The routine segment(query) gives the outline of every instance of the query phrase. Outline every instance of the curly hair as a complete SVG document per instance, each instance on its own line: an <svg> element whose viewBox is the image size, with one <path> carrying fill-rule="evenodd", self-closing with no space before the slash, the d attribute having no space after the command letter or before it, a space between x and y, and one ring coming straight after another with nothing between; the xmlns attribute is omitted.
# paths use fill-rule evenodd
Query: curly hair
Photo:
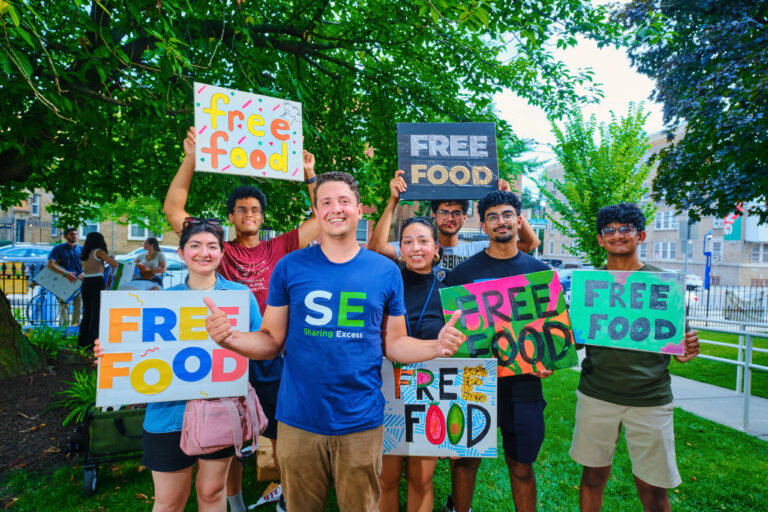
<svg viewBox="0 0 768 512"><path fill-rule="evenodd" d="M601 233L602 228L613 222L617 222L622 224L634 226L639 233L645 230L646 222L646 218L638 206L633 203L620 203L612 205L606 206L598 211L596 218L597 233Z"/></svg>
<svg viewBox="0 0 768 512"><path fill-rule="evenodd" d="M330 171L317 175L317 179L314 199L315 203L315 207L317 207L317 192L322 184L331 181L336 181L346 183L350 188L354 194L358 205L360 201L359 187L357 182L351 174L339 171Z"/></svg>
<svg viewBox="0 0 768 512"><path fill-rule="evenodd" d="M467 214L468 209L469 205L469 200L447 199L443 199L439 200L431 200L431 210L434 215L440 207L440 205L444 203L453 204L458 204L462 210L464 214Z"/></svg>
<svg viewBox="0 0 768 512"><path fill-rule="evenodd" d="M233 214L237 199L256 198L259 202L263 214L266 210L267 206L266 196L261 190L256 187L247 185L242 185L244 186L237 187L230 195L227 200L227 210L228 214Z"/></svg>
<svg viewBox="0 0 768 512"><path fill-rule="evenodd" d="M495 206L504 205L512 206L515 210L518 217L521 213L522 205L520 198L512 192L495 190L484 196L478 203L478 212L481 222L485 222L485 214L488 209Z"/></svg>

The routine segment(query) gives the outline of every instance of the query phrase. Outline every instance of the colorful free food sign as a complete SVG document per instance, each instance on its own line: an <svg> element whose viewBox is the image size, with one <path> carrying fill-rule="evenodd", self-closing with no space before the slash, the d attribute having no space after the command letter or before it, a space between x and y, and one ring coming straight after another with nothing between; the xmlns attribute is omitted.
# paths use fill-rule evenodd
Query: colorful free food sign
<svg viewBox="0 0 768 512"><path fill-rule="evenodd" d="M246 395L248 379L248 359L219 346L209 338L205 326L205 317L210 313L202 298L209 295L227 315L235 330L249 331L249 290L223 291L102 291L99 332L100 344L105 354L99 359L96 403L98 407L152 402Z"/></svg>
<svg viewBox="0 0 768 512"><path fill-rule="evenodd" d="M385 359L382 366L382 392L385 398L384 427L384 454L391 455L481 457L497 457L496 402L496 361L492 359L461 359L451 358L411 364L392 363Z"/></svg>
<svg viewBox="0 0 768 512"><path fill-rule="evenodd" d="M555 271L538 272L440 289L441 300L446 322L455 310L462 309L462 316L455 326L468 337L454 357L496 357L498 364L498 376L502 377L537 372L542 370L572 367L577 364L577 357L561 284Z"/></svg>
<svg viewBox="0 0 768 512"><path fill-rule="evenodd" d="M304 179L302 147L302 112L300 103L194 82L194 106L195 126L197 130L195 168L200 171L299 181Z"/></svg>
<svg viewBox="0 0 768 512"><path fill-rule="evenodd" d="M445 199L478 199L497 188L498 178L498 168L495 123L398 123L397 128L398 154L398 167L406 173L403 177L407 185L407 191L400 196L400 200Z"/></svg>
<svg viewBox="0 0 768 512"><path fill-rule="evenodd" d="M598 270L576 270L572 275L570 314L576 343L680 355L684 354L684 325L685 275L675 272L625 272Z"/></svg>

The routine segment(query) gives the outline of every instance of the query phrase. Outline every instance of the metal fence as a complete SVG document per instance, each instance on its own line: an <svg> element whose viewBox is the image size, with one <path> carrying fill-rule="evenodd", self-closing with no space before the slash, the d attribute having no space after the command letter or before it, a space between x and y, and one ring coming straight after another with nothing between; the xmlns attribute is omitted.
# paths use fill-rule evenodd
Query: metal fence
<svg viewBox="0 0 768 512"><path fill-rule="evenodd" d="M37 285L31 278L44 268L46 264L30 264L7 262L0 262L0 288L9 301L13 313L19 323L23 326L41 326L60 327L59 315L60 311L60 304L58 298L41 286ZM186 275L186 269L167 273L163 278L163 285L167 288L181 283ZM72 297L69 301L70 319L72 316Z"/></svg>
<svg viewBox="0 0 768 512"><path fill-rule="evenodd" d="M728 334L739 334L738 343L731 343L708 340L700 338L699 343L732 348L736 353L735 359L723 358L699 353L698 358L710 360L737 366L737 370L735 386L735 391L743 395L744 401L742 423L744 431L748 431L750 418L750 406L752 374L753 370L768 372L768 366L759 365L752 362L754 353L763 353L768 354L768 349L754 346L754 339L768 339L768 332L765 332L766 325L747 322L740 322L728 320L720 320L718 324L724 324L724 327L712 327L710 319L698 317L688 317L692 327L705 329L709 331ZM755 330L762 330L762 332L751 332Z"/></svg>
<svg viewBox="0 0 768 512"><path fill-rule="evenodd" d="M768 288L760 287L732 286L711 286L709 290L700 288L687 291L686 310L687 316L691 317L704 318L709 322L726 321L744 322L758 324L763 324L762 327L768 329Z"/></svg>

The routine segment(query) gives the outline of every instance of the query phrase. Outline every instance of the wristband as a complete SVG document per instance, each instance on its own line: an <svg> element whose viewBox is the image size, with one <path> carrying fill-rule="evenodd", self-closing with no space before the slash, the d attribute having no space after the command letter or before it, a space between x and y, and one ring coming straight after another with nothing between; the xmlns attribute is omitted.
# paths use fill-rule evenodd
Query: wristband
<svg viewBox="0 0 768 512"><path fill-rule="evenodd" d="M314 176L310 178L305 180L305 183L308 185L316 182L317 180L317 176Z"/></svg>

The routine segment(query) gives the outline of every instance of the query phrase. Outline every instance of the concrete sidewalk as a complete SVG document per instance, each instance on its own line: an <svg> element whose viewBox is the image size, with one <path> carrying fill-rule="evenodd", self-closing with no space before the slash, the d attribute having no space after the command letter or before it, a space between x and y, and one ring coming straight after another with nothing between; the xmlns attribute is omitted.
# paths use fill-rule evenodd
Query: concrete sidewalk
<svg viewBox="0 0 768 512"><path fill-rule="evenodd" d="M672 375L672 389L674 397L674 405L703 418L722 424L740 431L744 431L743 426L744 396L732 390L727 389L674 375ZM768 442L768 399L751 396L749 406L749 421L747 433Z"/></svg>

